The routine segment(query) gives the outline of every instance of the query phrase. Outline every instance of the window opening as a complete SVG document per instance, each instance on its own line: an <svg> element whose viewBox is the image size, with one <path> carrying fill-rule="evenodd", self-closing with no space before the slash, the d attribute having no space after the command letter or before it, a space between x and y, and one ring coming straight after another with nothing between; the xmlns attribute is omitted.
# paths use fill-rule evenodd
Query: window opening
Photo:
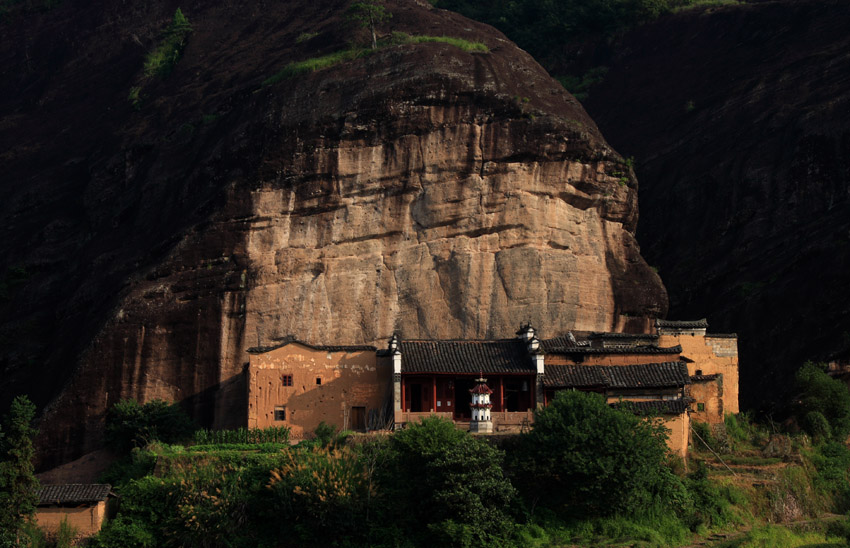
<svg viewBox="0 0 850 548"><path fill-rule="evenodd" d="M286 421L286 406L275 406L274 411L274 421Z"/></svg>

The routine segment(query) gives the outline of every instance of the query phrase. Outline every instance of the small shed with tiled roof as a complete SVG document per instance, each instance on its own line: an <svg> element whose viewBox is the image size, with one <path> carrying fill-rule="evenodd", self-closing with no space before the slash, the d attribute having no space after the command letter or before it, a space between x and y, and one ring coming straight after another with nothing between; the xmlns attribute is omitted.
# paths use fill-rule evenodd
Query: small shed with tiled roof
<svg viewBox="0 0 850 548"><path fill-rule="evenodd" d="M36 517L38 526L49 533L54 533L58 530L61 523L65 520L78 531L79 537L88 537L98 533L109 511L109 501L114 496L110 484L58 484L56 485L43 485L38 492L39 501L37 506Z"/></svg>

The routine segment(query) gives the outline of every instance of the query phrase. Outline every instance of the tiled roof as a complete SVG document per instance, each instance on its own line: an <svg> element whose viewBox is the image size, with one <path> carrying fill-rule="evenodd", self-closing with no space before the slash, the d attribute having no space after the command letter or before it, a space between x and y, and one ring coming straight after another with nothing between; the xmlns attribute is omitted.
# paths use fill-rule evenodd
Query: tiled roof
<svg viewBox="0 0 850 548"><path fill-rule="evenodd" d="M711 333L706 335L706 338L738 338L737 333Z"/></svg>
<svg viewBox="0 0 850 548"><path fill-rule="evenodd" d="M656 319L656 327L661 328L686 329L708 328L708 324L707 319L704 318L699 320L685 321L677 321Z"/></svg>
<svg viewBox="0 0 850 548"><path fill-rule="evenodd" d="M692 382L697 382L712 381L717 379L721 375L716 373L717 374L703 375L692 375L690 378Z"/></svg>
<svg viewBox="0 0 850 548"><path fill-rule="evenodd" d="M455 340L428 341L422 340L401 340L400 347L402 358L402 373L447 373L482 374L519 373L529 374L537 372L527 352L525 343L518 339L491 341Z"/></svg>
<svg viewBox="0 0 850 548"><path fill-rule="evenodd" d="M611 388L656 388L684 386L690 382L686 364L682 362L666 362L658 364L645 364L621 366L607 366L604 373L609 377Z"/></svg>
<svg viewBox="0 0 850 548"><path fill-rule="evenodd" d="M608 381L598 366L566 365L545 365L544 386L549 387L603 387L608 385Z"/></svg>
<svg viewBox="0 0 850 548"><path fill-rule="evenodd" d="M99 502L105 500L109 495L111 491L111 485L107 484L60 484L58 485L45 485L40 488L38 493L40 505L58 504L81 503Z"/></svg>
<svg viewBox="0 0 850 548"><path fill-rule="evenodd" d="M664 414L679 415L685 413L688 407L688 402L682 398L676 400L656 400L634 401L625 401L612 403L611 406L617 408L623 407L631 410L637 415Z"/></svg>
<svg viewBox="0 0 850 548"><path fill-rule="evenodd" d="M631 340L629 339L642 340L657 340L659 335L653 334L641 334L619 333L599 332L595 332L588 335L588 339L624 339Z"/></svg>
<svg viewBox="0 0 850 548"><path fill-rule="evenodd" d="M301 341L290 335L281 339L281 342L275 345L255 347L248 349L247 352L255 354L264 353L284 347L292 343L296 343L315 350L330 352L345 352L368 351L376 351L376 347L369 345L315 345Z"/></svg>
<svg viewBox="0 0 850 548"><path fill-rule="evenodd" d="M541 347L545 352L549 352L551 349L564 348L575 348L579 347L579 343L574 336L566 335L540 341L541 343Z"/></svg>
<svg viewBox="0 0 850 548"><path fill-rule="evenodd" d="M545 366L544 386L552 388L577 388L594 386L617 389L634 388L658 388L679 387L689 383L689 378L686 364L681 362L665 362L658 364L645 364L621 366L581 365L549 365Z"/></svg>
<svg viewBox="0 0 850 548"><path fill-rule="evenodd" d="M569 347L564 347L551 343L550 341L543 342L542 347L546 353L553 354L678 354L682 352L682 347L678 345L670 347L658 347L653 345L610 347L591 347L587 346Z"/></svg>

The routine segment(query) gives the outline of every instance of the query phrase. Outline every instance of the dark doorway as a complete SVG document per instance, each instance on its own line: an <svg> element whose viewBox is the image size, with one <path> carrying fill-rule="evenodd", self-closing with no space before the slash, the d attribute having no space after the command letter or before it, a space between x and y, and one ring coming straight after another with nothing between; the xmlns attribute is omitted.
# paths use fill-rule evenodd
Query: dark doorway
<svg viewBox="0 0 850 548"><path fill-rule="evenodd" d="M351 429L355 431L366 431L365 415L365 407L352 407L351 412Z"/></svg>
<svg viewBox="0 0 850 548"><path fill-rule="evenodd" d="M464 379L455 379L454 384L455 389L454 393L455 403L455 407L454 418L460 420L467 420L471 419L471 407L470 409L471 397L470 390L474 387L475 383L473 379Z"/></svg>
<svg viewBox="0 0 850 548"><path fill-rule="evenodd" d="M409 410L412 412L422 412L422 385L417 383L417 384L409 384L410 403Z"/></svg>
<svg viewBox="0 0 850 548"><path fill-rule="evenodd" d="M505 411L512 412L519 411L521 384L515 381L509 381L504 383L504 403Z"/></svg>

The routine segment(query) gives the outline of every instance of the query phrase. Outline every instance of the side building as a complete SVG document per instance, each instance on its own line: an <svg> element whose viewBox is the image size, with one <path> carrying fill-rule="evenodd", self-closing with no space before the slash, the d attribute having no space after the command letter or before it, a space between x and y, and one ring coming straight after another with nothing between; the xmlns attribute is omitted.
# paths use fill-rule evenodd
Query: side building
<svg viewBox="0 0 850 548"><path fill-rule="evenodd" d="M248 397L247 424L248 428L265 428L271 426L288 426L293 439L300 439L323 422L345 429L360 431L386 429L393 423L390 408L390 369L385 360L379 360L374 346L333 346L311 345L289 337L276 346L250 349L247 376Z"/></svg>

